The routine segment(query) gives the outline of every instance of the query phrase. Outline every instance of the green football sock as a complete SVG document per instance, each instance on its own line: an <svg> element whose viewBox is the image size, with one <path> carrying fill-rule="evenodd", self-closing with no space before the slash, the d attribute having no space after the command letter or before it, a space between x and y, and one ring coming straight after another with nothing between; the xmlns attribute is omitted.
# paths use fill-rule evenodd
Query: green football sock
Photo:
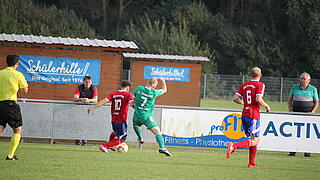
<svg viewBox="0 0 320 180"><path fill-rule="evenodd" d="M164 140L162 134L159 133L158 135L157 133L155 137L157 142L158 143L160 148L165 148L164 145Z"/></svg>
<svg viewBox="0 0 320 180"><path fill-rule="evenodd" d="M141 127L137 126L132 127L134 128L134 130L137 135L139 140L140 140L144 139L142 138L142 134Z"/></svg>

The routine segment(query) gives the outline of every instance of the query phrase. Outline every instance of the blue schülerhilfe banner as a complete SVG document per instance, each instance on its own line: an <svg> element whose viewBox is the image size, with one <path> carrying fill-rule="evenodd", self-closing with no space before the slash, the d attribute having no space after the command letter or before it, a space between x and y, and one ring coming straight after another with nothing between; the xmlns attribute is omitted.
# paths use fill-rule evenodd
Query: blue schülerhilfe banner
<svg viewBox="0 0 320 180"><path fill-rule="evenodd" d="M186 82L190 81L190 68L169 67L160 66L144 66L144 79L149 79L154 77L159 78L163 78L168 81L182 81Z"/></svg>
<svg viewBox="0 0 320 180"><path fill-rule="evenodd" d="M78 84L82 83L84 77L88 75L92 77L93 85L99 85L100 81L100 60L81 59L50 57L30 56L26 56L20 55L19 65L17 69L19 71L25 76L27 81L36 82L56 83L71 84Z"/></svg>

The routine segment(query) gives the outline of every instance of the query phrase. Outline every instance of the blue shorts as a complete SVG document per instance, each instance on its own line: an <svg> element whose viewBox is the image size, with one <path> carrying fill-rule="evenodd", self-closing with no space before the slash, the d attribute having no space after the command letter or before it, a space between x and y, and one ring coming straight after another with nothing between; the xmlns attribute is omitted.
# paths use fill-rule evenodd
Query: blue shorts
<svg viewBox="0 0 320 180"><path fill-rule="evenodd" d="M122 123L112 122L112 128L115 133L116 131L116 135L118 139L122 139L126 137L127 137L127 131L128 133L127 127L127 123Z"/></svg>
<svg viewBox="0 0 320 180"><path fill-rule="evenodd" d="M255 137L259 137L260 131L260 120L252 119L246 116L243 116L242 119L242 125L244 129L245 133L247 137L250 137L251 132L252 134L252 136Z"/></svg>

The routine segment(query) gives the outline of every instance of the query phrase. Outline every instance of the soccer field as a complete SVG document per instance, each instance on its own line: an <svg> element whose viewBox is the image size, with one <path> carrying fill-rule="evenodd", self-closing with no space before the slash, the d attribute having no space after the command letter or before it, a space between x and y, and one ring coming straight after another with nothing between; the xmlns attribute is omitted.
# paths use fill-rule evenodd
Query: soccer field
<svg viewBox="0 0 320 180"><path fill-rule="evenodd" d="M318 179L320 174L320 154L312 154L312 157L305 158L302 153L298 153L296 157L288 157L286 152L276 152L258 151L256 159L256 163L262 167L259 169L247 169L248 155L247 150L238 150L232 155L230 159L225 159L225 150L219 149L168 147L174 157L167 157L158 153L156 144L148 143L140 150L136 148L136 144L129 144L129 152L125 153L111 152L107 153L103 153L98 149L98 145L79 146L64 144L24 143L19 146L17 153L19 161L4 161L10 143L5 141L0 141L0 153L2 157L0 160L0 179L8 180L15 179L31 180L38 179L180 179L282 179Z"/></svg>

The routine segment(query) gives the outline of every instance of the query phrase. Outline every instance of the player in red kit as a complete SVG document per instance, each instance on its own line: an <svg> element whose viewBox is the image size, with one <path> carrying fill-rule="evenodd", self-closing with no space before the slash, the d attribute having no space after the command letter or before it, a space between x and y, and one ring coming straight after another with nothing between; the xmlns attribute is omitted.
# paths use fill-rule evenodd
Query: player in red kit
<svg viewBox="0 0 320 180"><path fill-rule="evenodd" d="M113 132L110 134L109 141L106 143L100 146L99 149L104 152L108 152L108 149L110 149L126 140L127 134L127 118L128 110L130 103L133 103L133 97L131 93L129 91L131 84L127 81L123 81L121 84L121 89L117 91L110 93L106 98L102 100L97 104L88 109L88 113L92 112L95 108L100 107L109 102L113 103L112 104L111 106L112 124Z"/></svg>
<svg viewBox="0 0 320 180"><path fill-rule="evenodd" d="M265 84L260 82L259 81L262 76L260 68L255 67L250 70L251 79L250 81L243 83L232 98L235 103L242 104L244 105L242 113L242 122L243 128L247 137L251 139L240 142L234 144L230 142L228 145L228 149L226 154L226 158L229 159L231 154L233 153L235 149L244 148L249 147L249 161L248 168L260 168L254 162L259 141L260 125L260 106L266 107L265 108L268 113L270 110L270 106L262 99L264 92L265 88Z"/></svg>

